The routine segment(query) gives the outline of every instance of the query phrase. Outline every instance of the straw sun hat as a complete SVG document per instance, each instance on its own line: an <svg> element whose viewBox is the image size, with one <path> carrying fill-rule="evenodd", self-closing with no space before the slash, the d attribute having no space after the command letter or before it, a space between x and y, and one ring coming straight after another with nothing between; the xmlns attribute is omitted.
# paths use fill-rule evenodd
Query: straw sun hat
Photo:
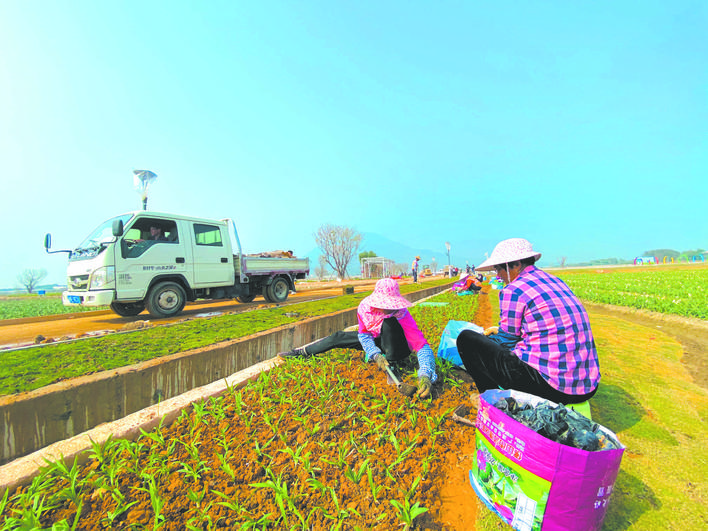
<svg viewBox="0 0 708 531"><path fill-rule="evenodd" d="M511 238L498 243L487 260L486 260L475 269L480 270L492 270L495 265L499 265L521 260L527 258L534 257L536 261L541 257L541 253L535 252L532 247L532 245L528 240L521 238Z"/></svg>
<svg viewBox="0 0 708 531"><path fill-rule="evenodd" d="M377 281L373 293L367 298L370 306L375 308L387 310L397 310L410 307L413 304L400 295L400 290L398 284L394 279L388 278L384 278Z"/></svg>

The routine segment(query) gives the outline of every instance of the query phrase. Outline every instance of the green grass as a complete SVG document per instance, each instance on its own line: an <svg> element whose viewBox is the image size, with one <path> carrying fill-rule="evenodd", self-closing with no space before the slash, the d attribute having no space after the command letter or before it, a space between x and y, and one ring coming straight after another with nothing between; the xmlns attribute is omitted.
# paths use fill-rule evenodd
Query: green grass
<svg viewBox="0 0 708 531"><path fill-rule="evenodd" d="M108 306L99 307L63 306L61 298L61 294L50 294L44 295L28 294L22 295L4 296L0 298L0 320L64 314L108 309Z"/></svg>
<svg viewBox="0 0 708 531"><path fill-rule="evenodd" d="M61 344L55 344L0 353L0 396L37 389L58 381L101 371L108 370L249 335L310 317L324 315L356 306L369 292L273 308L188 321L170 326L164 326ZM442 279L419 285L401 285L401 293L417 291L425 288L449 284L449 279ZM284 314L297 313L295 317Z"/></svg>

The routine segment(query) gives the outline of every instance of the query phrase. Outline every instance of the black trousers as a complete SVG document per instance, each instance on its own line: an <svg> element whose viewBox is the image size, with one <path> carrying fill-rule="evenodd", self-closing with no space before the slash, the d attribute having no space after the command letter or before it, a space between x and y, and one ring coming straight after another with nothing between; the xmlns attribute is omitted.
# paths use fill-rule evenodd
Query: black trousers
<svg viewBox="0 0 708 531"><path fill-rule="evenodd" d="M468 330L460 332L457 341L458 352L466 370L474 380L480 393L490 389L512 389L535 395L564 405L584 402L592 397L596 393L597 389L587 394L581 395L571 395L558 391L549 384L537 370L522 361L508 349L500 345L483 334Z"/></svg>
<svg viewBox="0 0 708 531"><path fill-rule="evenodd" d="M380 348L389 361L395 361L403 359L409 356L411 352L402 327L395 317L384 318L381 330L381 334L374 340L375 344ZM339 331L329 336L316 341L305 346L306 354L311 355L320 354L335 348L347 348L360 350L364 350L358 338L358 331Z"/></svg>

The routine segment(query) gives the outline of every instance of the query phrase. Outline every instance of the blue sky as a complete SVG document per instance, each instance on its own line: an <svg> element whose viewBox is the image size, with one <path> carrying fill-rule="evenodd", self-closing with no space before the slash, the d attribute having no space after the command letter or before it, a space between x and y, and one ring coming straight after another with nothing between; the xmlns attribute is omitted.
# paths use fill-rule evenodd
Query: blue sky
<svg viewBox="0 0 708 531"><path fill-rule="evenodd" d="M46 255L41 245L45 232L52 232L55 249L76 246L100 221L141 206L132 184L132 169L150 169L159 175L150 192L149 209L236 220L246 252L286 248L304 256L315 247L313 233L324 223L344 225L422 249L441 249L449 240L454 264L479 263L500 239L525 236L544 256L542 264L612 257L631 258L653 248L708 249L706 205L708 182L708 4L701 1L342 2L128 1L124 2L5 0L0 3L0 173L2 180L0 287L10 287L23 268L46 268L51 282L63 282L67 255Z"/></svg>

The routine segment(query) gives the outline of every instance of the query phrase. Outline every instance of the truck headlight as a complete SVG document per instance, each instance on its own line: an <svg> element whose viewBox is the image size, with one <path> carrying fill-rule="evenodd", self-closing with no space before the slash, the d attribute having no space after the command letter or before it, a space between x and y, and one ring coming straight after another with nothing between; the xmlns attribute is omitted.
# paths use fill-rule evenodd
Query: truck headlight
<svg viewBox="0 0 708 531"><path fill-rule="evenodd" d="M104 288L108 287L114 283L115 273L115 269L113 265L96 269L92 274L91 277L89 289L91 290Z"/></svg>

